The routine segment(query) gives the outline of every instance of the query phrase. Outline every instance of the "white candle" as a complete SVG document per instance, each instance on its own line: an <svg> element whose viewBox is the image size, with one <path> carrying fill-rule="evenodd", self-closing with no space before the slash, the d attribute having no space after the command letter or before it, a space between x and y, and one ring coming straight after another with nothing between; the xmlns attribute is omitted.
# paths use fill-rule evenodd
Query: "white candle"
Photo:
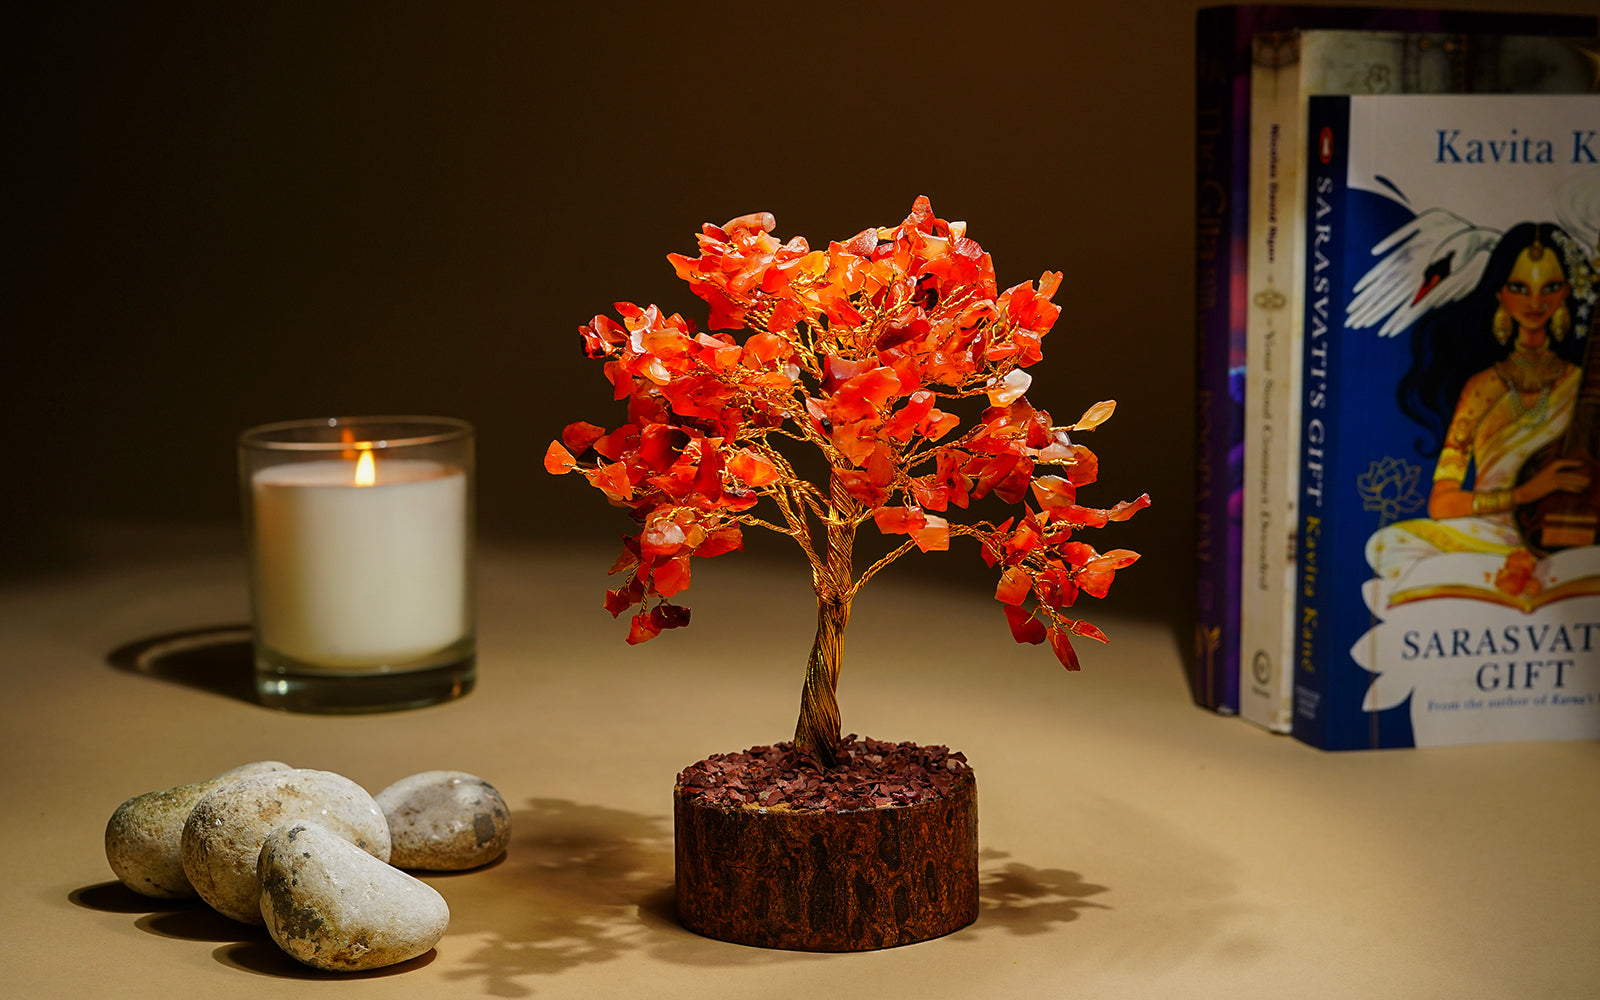
<svg viewBox="0 0 1600 1000"><path fill-rule="evenodd" d="M452 645L467 634L467 480L462 468L434 461L377 458L374 483L358 486L355 461L298 462L265 467L252 475L255 546L254 597L259 642L305 667L338 670L370 670L419 661Z"/></svg>

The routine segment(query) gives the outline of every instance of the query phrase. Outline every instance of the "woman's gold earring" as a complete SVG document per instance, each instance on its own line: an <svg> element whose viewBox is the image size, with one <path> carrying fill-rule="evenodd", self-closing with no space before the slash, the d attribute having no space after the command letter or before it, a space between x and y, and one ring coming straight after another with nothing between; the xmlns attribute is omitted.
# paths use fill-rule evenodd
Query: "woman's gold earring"
<svg viewBox="0 0 1600 1000"><path fill-rule="evenodd" d="M1505 345L1510 341L1513 330L1513 320L1502 306L1495 311L1492 322L1492 332L1497 342L1501 345Z"/></svg>
<svg viewBox="0 0 1600 1000"><path fill-rule="evenodd" d="M1549 330L1554 339L1558 341L1564 340L1571 328L1572 322L1570 311L1564 303L1552 314L1549 323Z"/></svg>

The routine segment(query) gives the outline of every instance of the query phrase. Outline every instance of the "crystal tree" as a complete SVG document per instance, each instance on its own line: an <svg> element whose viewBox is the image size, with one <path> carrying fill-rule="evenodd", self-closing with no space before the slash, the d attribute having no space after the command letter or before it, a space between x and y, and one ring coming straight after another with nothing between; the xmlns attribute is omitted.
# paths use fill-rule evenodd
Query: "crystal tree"
<svg viewBox="0 0 1600 1000"><path fill-rule="evenodd" d="M836 689L852 599L873 576L911 550L944 551L954 535L973 538L988 565L1001 568L996 595L1017 642L1048 643L1067 670L1079 669L1072 637L1106 640L1099 628L1068 613L1080 593L1104 597L1116 571L1139 558L1130 550L1098 551L1074 535L1130 516L1150 503L1147 494L1104 510L1079 505L1076 491L1097 478L1097 458L1069 435L1091 430L1111 416L1115 402L1097 402L1074 423L1059 426L1025 398L1043 341L1061 311L1052 301L1060 272L999 292L991 260L960 223L938 219L921 196L904 222L813 250L799 237L780 243L770 214L760 213L701 228L698 257L668 255L678 275L709 305L709 334L656 307L617 303L620 322L600 314L579 330L588 356L602 360L616 400L627 400L627 422L612 431L583 421L568 425L544 457L550 473L578 472L640 526L611 571L627 581L605 595L613 617L631 610L630 644L689 623L690 610L672 602L690 583L691 559L742 549L744 528L755 527L790 537L809 560L818 607L817 634L808 660L795 741L832 768L841 731ZM868 523L884 535L906 537L858 572L853 557L856 535ZM1019 511L1002 521L956 521L954 514L990 494ZM790 453L805 446L821 454L829 471L815 483L798 472ZM988 404L963 430L958 401L981 398Z"/></svg>

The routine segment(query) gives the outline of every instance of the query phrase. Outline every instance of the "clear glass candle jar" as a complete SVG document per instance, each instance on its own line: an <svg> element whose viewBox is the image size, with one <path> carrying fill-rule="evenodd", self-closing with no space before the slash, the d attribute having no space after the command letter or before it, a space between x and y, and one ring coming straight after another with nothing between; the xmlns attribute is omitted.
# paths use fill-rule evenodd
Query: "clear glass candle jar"
<svg viewBox="0 0 1600 1000"><path fill-rule="evenodd" d="M264 704L293 712L381 712L436 703L467 694L476 679L472 589L474 441L471 425L451 418L394 416L315 419L270 424L248 430L239 438L239 469L249 554L254 654L258 696Z"/></svg>

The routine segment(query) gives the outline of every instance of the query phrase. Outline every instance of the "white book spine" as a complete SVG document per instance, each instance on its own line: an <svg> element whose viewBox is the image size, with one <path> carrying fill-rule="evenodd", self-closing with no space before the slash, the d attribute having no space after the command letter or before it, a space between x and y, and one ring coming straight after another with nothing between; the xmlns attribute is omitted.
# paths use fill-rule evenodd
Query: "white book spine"
<svg viewBox="0 0 1600 1000"><path fill-rule="evenodd" d="M1241 591L1240 716L1275 733L1290 729L1294 591L1294 540L1299 449L1298 383L1302 270L1299 248L1302 243L1302 126L1305 104L1300 85L1299 33L1257 36L1252 76L1247 287L1248 291L1245 416L1243 577Z"/></svg>

